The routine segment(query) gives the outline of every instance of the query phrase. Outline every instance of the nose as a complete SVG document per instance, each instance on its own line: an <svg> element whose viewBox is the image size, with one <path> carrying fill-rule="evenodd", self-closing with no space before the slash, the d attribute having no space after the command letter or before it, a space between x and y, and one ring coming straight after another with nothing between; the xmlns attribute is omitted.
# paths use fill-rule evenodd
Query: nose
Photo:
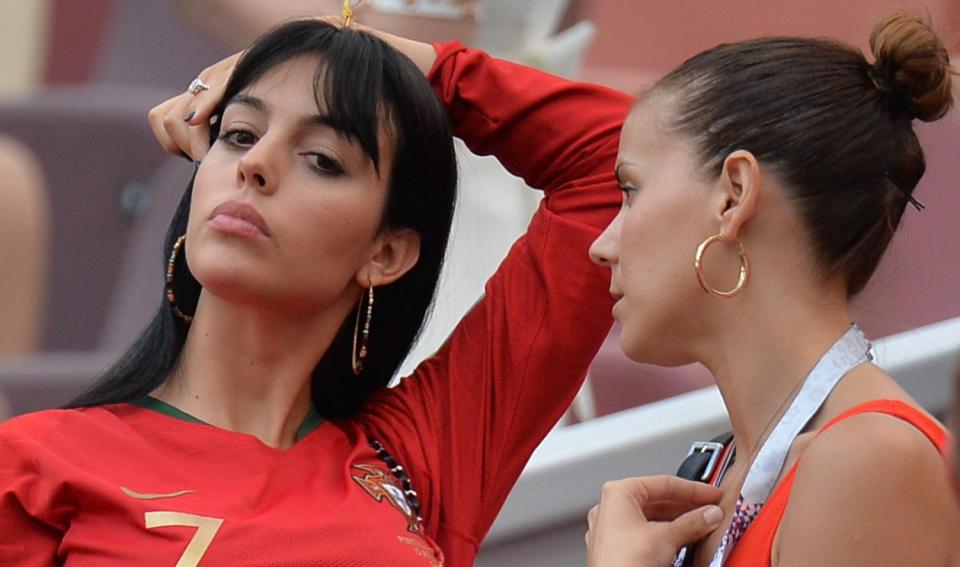
<svg viewBox="0 0 960 567"><path fill-rule="evenodd" d="M596 264L607 267L611 267L618 262L621 216L619 213L590 246L589 252L591 260Z"/></svg>
<svg viewBox="0 0 960 567"><path fill-rule="evenodd" d="M237 165L236 178L237 187L242 189L249 188L261 193L271 194L276 191L278 177L276 152L271 152L269 145L264 143L266 138L262 138L244 153Z"/></svg>

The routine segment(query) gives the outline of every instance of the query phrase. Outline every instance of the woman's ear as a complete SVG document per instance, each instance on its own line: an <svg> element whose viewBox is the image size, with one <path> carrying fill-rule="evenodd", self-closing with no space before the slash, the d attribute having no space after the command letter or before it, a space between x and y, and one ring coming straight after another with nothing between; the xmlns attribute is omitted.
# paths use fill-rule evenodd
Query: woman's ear
<svg viewBox="0 0 960 567"><path fill-rule="evenodd" d="M737 239L744 224L756 214L756 209L762 184L761 171L757 160L751 152L744 150L738 150L733 152L725 159L720 176L720 187L724 194L723 199L721 217L720 235L722 240L729 242Z"/></svg>
<svg viewBox="0 0 960 567"><path fill-rule="evenodd" d="M419 259L421 240L420 232L407 228L396 230L383 230L377 238L374 244L373 253L367 262L357 273L357 283L364 287L371 285L380 286L392 283L401 277L414 267Z"/></svg>

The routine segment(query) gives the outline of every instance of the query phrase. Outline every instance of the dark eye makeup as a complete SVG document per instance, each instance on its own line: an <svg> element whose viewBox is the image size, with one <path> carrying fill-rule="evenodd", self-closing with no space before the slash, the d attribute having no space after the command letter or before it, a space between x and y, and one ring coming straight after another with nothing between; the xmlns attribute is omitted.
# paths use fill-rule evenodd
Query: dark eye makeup
<svg viewBox="0 0 960 567"><path fill-rule="evenodd" d="M303 152L298 155L305 158L310 168L321 175L332 176L340 176L345 174L346 170L338 160L329 154L321 152ZM251 148L259 139L258 135L248 128L232 127L224 130L220 135L218 139L231 148L245 150Z"/></svg>

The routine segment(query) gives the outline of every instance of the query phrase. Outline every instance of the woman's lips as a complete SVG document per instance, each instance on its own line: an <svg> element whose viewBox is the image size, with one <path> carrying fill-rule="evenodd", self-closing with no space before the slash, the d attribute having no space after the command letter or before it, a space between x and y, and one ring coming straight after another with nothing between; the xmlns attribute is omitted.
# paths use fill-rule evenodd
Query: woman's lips
<svg viewBox="0 0 960 567"><path fill-rule="evenodd" d="M269 238L270 234L269 228L260 214L250 205L234 201L229 201L217 206L212 212L208 222L214 228L222 232L238 236Z"/></svg>

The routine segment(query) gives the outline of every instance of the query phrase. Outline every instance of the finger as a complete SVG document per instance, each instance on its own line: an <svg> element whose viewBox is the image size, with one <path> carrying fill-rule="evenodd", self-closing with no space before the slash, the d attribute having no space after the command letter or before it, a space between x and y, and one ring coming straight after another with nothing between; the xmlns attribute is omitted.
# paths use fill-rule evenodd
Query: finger
<svg viewBox="0 0 960 567"><path fill-rule="evenodd" d="M242 52L230 56L219 62L205 69L197 76L208 88L196 94L191 106L193 114L187 122L192 126L209 124L209 120L220 103L223 99L226 87L241 56Z"/></svg>
<svg viewBox="0 0 960 567"><path fill-rule="evenodd" d="M189 154L195 161L199 161L204 158L210 147L210 127L206 122L198 126L190 126L188 131L190 150Z"/></svg>
<svg viewBox="0 0 960 567"><path fill-rule="evenodd" d="M195 153L194 143L191 132L193 129L184 119L184 101L178 101L167 113L163 118L163 127L177 149L174 153L184 152L194 159L199 159L200 156Z"/></svg>
<svg viewBox="0 0 960 567"><path fill-rule="evenodd" d="M687 502L663 501L648 504L644 509L644 514L649 521L667 522L671 521L688 512L703 505L697 504Z"/></svg>
<svg viewBox="0 0 960 567"><path fill-rule="evenodd" d="M707 536L721 524L723 517L723 512L718 506L710 505L698 508L682 515L670 523L662 524L666 529L666 536L673 546L677 549L693 544Z"/></svg>
<svg viewBox="0 0 960 567"><path fill-rule="evenodd" d="M712 504L719 501L723 493L721 489L708 484L679 478L674 476L660 475L660 476L628 478L620 481L623 485L622 489L632 494L639 504L643 506L656 501L670 501L687 502L698 505Z"/></svg>
<svg viewBox="0 0 960 567"><path fill-rule="evenodd" d="M171 106L176 102L173 98L151 109L148 115L148 121L154 135L160 144L166 151L176 154L181 151L172 137L168 132L164 124L164 118L170 111Z"/></svg>
<svg viewBox="0 0 960 567"><path fill-rule="evenodd" d="M165 150L176 155L189 154L192 158L198 149L193 146L189 132L190 127L184 120L185 115L189 113L192 96L188 93L184 93L168 100L153 108L148 115L149 122L152 130L158 141Z"/></svg>
<svg viewBox="0 0 960 567"><path fill-rule="evenodd" d="M647 520L645 514L643 496L636 493L640 483L634 482L638 479L626 479L615 481L607 481L602 485L599 507L602 511L602 516L606 518L631 518L635 521L643 522Z"/></svg>
<svg viewBox="0 0 960 567"><path fill-rule="evenodd" d="M210 119L223 97L223 89L219 89L214 92L206 91L196 96L191 107L191 113L187 115L190 118L186 121L189 126L198 126L208 124Z"/></svg>

